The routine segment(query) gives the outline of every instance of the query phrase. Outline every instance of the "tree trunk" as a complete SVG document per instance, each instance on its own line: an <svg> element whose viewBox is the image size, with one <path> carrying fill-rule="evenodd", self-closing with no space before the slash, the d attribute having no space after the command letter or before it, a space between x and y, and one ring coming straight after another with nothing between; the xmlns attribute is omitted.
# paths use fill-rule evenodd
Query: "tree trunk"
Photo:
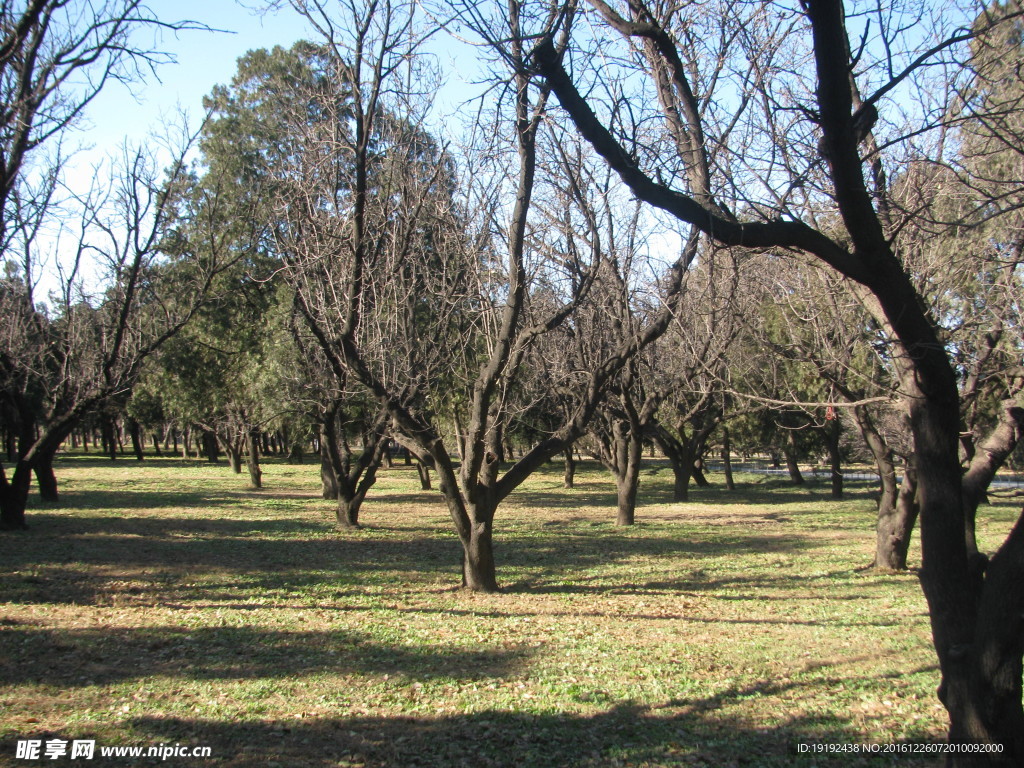
<svg viewBox="0 0 1024 768"><path fill-rule="evenodd" d="M890 482L895 485L895 472L891 481L883 479L883 491L879 504L876 534L876 550L874 568L889 572L906 570L908 553L913 529L919 513L919 507L917 501L917 474L914 457L910 456L906 462L903 480L894 499L892 493L884 488Z"/></svg>
<svg viewBox="0 0 1024 768"><path fill-rule="evenodd" d="M670 462L673 473L673 501L678 502L684 502L688 501L688 489L693 469L693 464L682 460L677 460L670 456Z"/></svg>
<svg viewBox="0 0 1024 768"><path fill-rule="evenodd" d="M214 433L205 429L202 434L202 451L209 462L216 463L219 458L219 443Z"/></svg>
<svg viewBox="0 0 1024 768"><path fill-rule="evenodd" d="M155 431L152 435L152 438L154 451L154 455L158 457L162 457L162 451L160 445L160 439L158 434Z"/></svg>
<svg viewBox="0 0 1024 768"><path fill-rule="evenodd" d="M801 473L797 459L796 440L792 430L787 430L787 444L783 449L788 473L792 484L799 486L804 484L804 479Z"/></svg>
<svg viewBox="0 0 1024 768"><path fill-rule="evenodd" d="M117 443L113 419L104 416L101 420L101 434L103 445L103 452L107 454L112 461L117 459Z"/></svg>
<svg viewBox="0 0 1024 768"><path fill-rule="evenodd" d="M711 485L704 473L705 465L703 459L698 457L695 461L693 466L692 475L694 481L698 487L707 488Z"/></svg>
<svg viewBox="0 0 1024 768"><path fill-rule="evenodd" d="M59 502L58 484L53 467L54 452L40 452L33 462L33 466L41 499L50 502Z"/></svg>
<svg viewBox="0 0 1024 768"><path fill-rule="evenodd" d="M725 479L727 489L731 491L735 490L735 485L732 468L731 459L731 443L728 428L723 425L722 429L723 437L722 450L721 454L723 462L723 468Z"/></svg>
<svg viewBox="0 0 1024 768"><path fill-rule="evenodd" d="M497 583L492 534L493 530L493 511L488 519L478 520L470 525L468 538L463 540L463 587L476 592L495 593L500 591Z"/></svg>
<svg viewBox="0 0 1024 768"><path fill-rule="evenodd" d="M616 526L632 526L635 522L635 511L638 487L638 478L625 477L617 480L617 511Z"/></svg>
<svg viewBox="0 0 1024 768"><path fill-rule="evenodd" d="M563 451L564 461L563 488L572 489L574 486L574 480L576 469L576 462L572 446L571 445Z"/></svg>
<svg viewBox="0 0 1024 768"><path fill-rule="evenodd" d="M359 528L359 513L364 496L364 494L352 494L343 485L339 485L339 490L337 498L338 504L336 511L337 526L340 528Z"/></svg>
<svg viewBox="0 0 1024 768"><path fill-rule="evenodd" d="M12 477L8 480L1 464L0 467L0 530L15 530L27 528L25 513L28 498L32 469L27 461L19 460L15 465Z"/></svg>
<svg viewBox="0 0 1024 768"><path fill-rule="evenodd" d="M224 441L222 448L228 459L231 471L236 474L241 474L242 466L241 447L233 441Z"/></svg>
<svg viewBox="0 0 1024 768"><path fill-rule="evenodd" d="M837 417L828 422L823 431L824 440L829 458L830 467L831 497L840 500L843 496L843 481L840 444L840 423Z"/></svg>
<svg viewBox="0 0 1024 768"><path fill-rule="evenodd" d="M420 486L421 490L426 491L432 490L429 468L421 462L417 461L416 466L417 471L420 482Z"/></svg>
<svg viewBox="0 0 1024 768"><path fill-rule="evenodd" d="M142 438L141 427L136 420L132 419L129 422L130 435L133 451L137 461L144 461L144 456Z"/></svg>
<svg viewBox="0 0 1024 768"><path fill-rule="evenodd" d="M876 552L872 567L881 571L896 571L905 569L910 536L917 513L914 497L916 485L912 459L908 459L901 492L898 484L892 450L878 431L867 407L862 405L854 408L853 413L860 432L873 457L880 480L880 491L876 527Z"/></svg>
<svg viewBox="0 0 1024 768"><path fill-rule="evenodd" d="M641 435L638 429L633 429L624 422L620 422L620 433L616 436L618 459L615 473L617 489L617 515L616 524L620 526L629 526L635 524L635 513L643 446Z"/></svg>
<svg viewBox="0 0 1024 768"><path fill-rule="evenodd" d="M255 428L251 428L246 433L247 466L252 487L256 489L262 488L262 473L259 462L260 444L260 434L259 430Z"/></svg>
<svg viewBox="0 0 1024 768"><path fill-rule="evenodd" d="M339 499L339 490L338 479L333 467L332 461L328 450L325 445L325 441L326 437L322 435L321 440L320 463L322 487L322 497L325 499Z"/></svg>

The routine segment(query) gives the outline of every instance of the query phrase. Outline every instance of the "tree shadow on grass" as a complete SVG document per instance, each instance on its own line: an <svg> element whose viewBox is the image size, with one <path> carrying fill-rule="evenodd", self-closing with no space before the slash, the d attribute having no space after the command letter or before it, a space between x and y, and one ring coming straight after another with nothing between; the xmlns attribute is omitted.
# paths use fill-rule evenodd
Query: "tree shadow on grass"
<svg viewBox="0 0 1024 768"><path fill-rule="evenodd" d="M420 647L381 643L368 636L350 631L279 631L246 627L201 627L152 626L127 629L47 629L7 620L0 625L0 685L42 684L65 687L100 685L155 676L200 680L240 680L293 678L322 673L392 674L419 681L440 678L468 681L512 676L531 653L525 648L469 650L443 645Z"/></svg>
<svg viewBox="0 0 1024 768"><path fill-rule="evenodd" d="M272 599L307 588L353 588L398 574L405 578L450 577L453 586L457 584L461 552L457 538L442 525L435 530L365 531L335 534L323 523L283 519L247 520L200 517L73 517L41 514L38 528L11 534L0 540L0 554L6 567L0 575L0 587L10 600L28 603L99 604L125 592L125 585L112 582L130 580L134 602L199 600L237 602L240 589ZM796 535L766 535L730 532L696 541L682 537L645 536L641 526L627 532L553 529L531 530L522 536L511 533L495 542L500 571L514 571L522 578L511 589L528 592L530 583L551 591L572 591L561 585L583 570L633 558L653 559L708 558L740 551L795 553L815 545L815 541ZM676 591L700 587L684 579L664 588Z"/></svg>
<svg viewBox="0 0 1024 768"><path fill-rule="evenodd" d="M799 744L815 743L854 744L863 738L845 723L829 716L796 718L777 728L759 729L700 707L669 712L623 702L595 714L564 712L485 711L466 714L413 717L344 716L253 722L230 722L202 719L143 717L130 722L141 743L204 745L211 747L213 764L227 768L273 767L318 768L359 765L368 768L562 768L701 766L708 768L807 766L847 766L928 765L901 757L898 762L879 757L825 756L799 753ZM196 761L170 761L161 764L194 768ZM734 692L734 696L757 696L756 689Z"/></svg>

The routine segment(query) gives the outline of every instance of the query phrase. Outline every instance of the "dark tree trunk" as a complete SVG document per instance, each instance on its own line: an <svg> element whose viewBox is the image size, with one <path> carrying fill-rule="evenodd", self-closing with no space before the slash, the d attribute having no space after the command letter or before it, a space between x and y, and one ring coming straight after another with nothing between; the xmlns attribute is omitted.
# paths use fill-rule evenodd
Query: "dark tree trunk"
<svg viewBox="0 0 1024 768"><path fill-rule="evenodd" d="M363 447L358 456L354 455L340 426L339 419L343 414L342 403L337 400L325 414L320 426L319 433L321 452L321 476L323 484L323 494L325 498L337 498L338 506L336 511L337 525L343 528L354 528L359 526L359 513L366 495L376 480L376 474L382 462L389 440L385 435L386 418L383 411L379 412L372 423L364 426Z"/></svg>
<svg viewBox="0 0 1024 768"><path fill-rule="evenodd" d="M101 434L103 446L103 452L107 454L112 461L117 459L117 441L115 433L115 426L113 420L109 417L104 416L101 420Z"/></svg>
<svg viewBox="0 0 1024 768"><path fill-rule="evenodd" d="M786 445L783 449L788 473L792 484L799 486L804 484L804 480L799 467L795 436L792 430L787 430L787 434Z"/></svg>
<svg viewBox="0 0 1024 768"><path fill-rule="evenodd" d="M221 446L228 459L231 471L236 474L241 474L242 468L242 452L240 442L232 440L225 440Z"/></svg>
<svg viewBox="0 0 1024 768"><path fill-rule="evenodd" d="M338 503L336 514L337 526L340 528L356 528L360 527L358 518L362 500L348 495L340 487L337 499Z"/></svg>
<svg viewBox="0 0 1024 768"><path fill-rule="evenodd" d="M50 451L41 451L36 456L33 465L41 500L55 502L59 501L58 484L53 466L54 452Z"/></svg>
<svg viewBox="0 0 1024 768"><path fill-rule="evenodd" d="M14 464L17 460L17 449L16 430L9 426L5 431L5 448L8 462Z"/></svg>
<svg viewBox="0 0 1024 768"><path fill-rule="evenodd" d="M564 461L563 488L572 489L574 486L574 480L576 469L576 462L573 447L569 446L563 451Z"/></svg>
<svg viewBox="0 0 1024 768"><path fill-rule="evenodd" d="M9 481L1 465L0 468L0 530L17 530L27 528L25 511L27 503L32 470L30 464L23 460L18 460L15 464L12 476Z"/></svg>
<svg viewBox="0 0 1024 768"><path fill-rule="evenodd" d="M202 452L209 462L216 463L219 458L219 443L216 436L212 431L205 430L202 432L201 443Z"/></svg>
<svg viewBox="0 0 1024 768"><path fill-rule="evenodd" d="M335 403L326 413L319 426L318 434L319 438L322 491L323 499L341 499L339 476L343 471L342 460L338 450L336 419L341 403Z"/></svg>
<svg viewBox="0 0 1024 768"><path fill-rule="evenodd" d="M725 477L726 488L731 491L735 490L735 485L732 468L731 459L731 442L728 428L723 426L722 431L723 435L722 450L721 454L723 462L723 469Z"/></svg>
<svg viewBox="0 0 1024 768"><path fill-rule="evenodd" d="M462 583L463 587L475 592L495 593L500 591L496 579L496 570L493 545L493 510L489 516L470 525L468 538L463 539L463 574Z"/></svg>
<svg viewBox="0 0 1024 768"><path fill-rule="evenodd" d="M137 461L144 461L144 456L141 427L136 420L132 419L129 422L130 437L134 454Z"/></svg>
<svg viewBox="0 0 1024 768"><path fill-rule="evenodd" d="M429 467L418 461L416 463L416 467L420 483L421 490L428 491L432 489Z"/></svg>
<svg viewBox="0 0 1024 768"><path fill-rule="evenodd" d="M160 444L160 439L158 434L155 431L152 435L153 447L155 456L160 457L162 456L162 452Z"/></svg>
<svg viewBox="0 0 1024 768"><path fill-rule="evenodd" d="M963 491L965 522L965 540L969 557L976 557L978 552L975 534L975 520L978 506L987 500L988 489L997 472L1018 444L1020 437L1024 432L1024 411L1015 401L1009 400L1002 403L999 421L972 456L963 481Z"/></svg>
<svg viewBox="0 0 1024 768"><path fill-rule="evenodd" d="M261 437L259 429L251 428L246 433L246 438L247 466L252 487L256 489L262 488L262 472L259 461Z"/></svg>
<svg viewBox="0 0 1024 768"><path fill-rule="evenodd" d="M694 468L692 463L686 462L684 458L678 460L672 456L668 456L673 473L673 501L680 502L684 502L688 501L688 490L692 472Z"/></svg>
<svg viewBox="0 0 1024 768"><path fill-rule="evenodd" d="M840 423L837 416L827 423L822 431L826 448L829 458L831 490L831 498L840 500L843 496L843 480L840 441Z"/></svg>

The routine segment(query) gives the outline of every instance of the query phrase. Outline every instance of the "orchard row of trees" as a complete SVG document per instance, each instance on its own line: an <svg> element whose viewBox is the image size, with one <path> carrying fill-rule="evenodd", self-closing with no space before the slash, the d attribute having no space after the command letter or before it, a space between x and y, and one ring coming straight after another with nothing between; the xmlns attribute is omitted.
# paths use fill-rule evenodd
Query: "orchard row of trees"
<svg viewBox="0 0 1024 768"><path fill-rule="evenodd" d="M128 80L161 57L138 42L140 31L198 25L157 19L141 3L25 0L0 8L0 243L3 249L0 417L8 435L11 475L0 466L0 523L22 527L32 473L45 497L57 496L53 454L77 429L114 420L198 434L208 455L219 445L237 468L245 454L256 486L264 432L295 453L311 433L319 446L326 495L337 497L339 522L354 525L389 441L398 441L434 474L463 546L463 585L482 592L499 589L492 543L499 504L545 462L581 449L597 455L616 477L620 523L632 522L642 447L653 440L672 462L680 499L710 445L773 448L795 461L813 434L831 463L837 493L842 452L857 447L881 476L876 566L905 568L910 529L920 518L924 585L954 742L1001 744L1006 765L1024 761L1024 528L1019 523L992 558L977 550L973 519L995 473L1015 450L1023 426L1020 303L1022 143L1021 8L1012 2L978 6L863 5L829 0L687 3L524 0L502 5L450 2L425 11L421 3L291 0L311 29L311 41L244 56L233 81L209 94L203 127L167 157L127 150L108 183L71 191L62 180L63 139L105 81ZM431 102L444 74L427 52L445 27L476 41L489 86L462 127L438 121ZM950 758L959 765L990 760L967 752Z"/></svg>

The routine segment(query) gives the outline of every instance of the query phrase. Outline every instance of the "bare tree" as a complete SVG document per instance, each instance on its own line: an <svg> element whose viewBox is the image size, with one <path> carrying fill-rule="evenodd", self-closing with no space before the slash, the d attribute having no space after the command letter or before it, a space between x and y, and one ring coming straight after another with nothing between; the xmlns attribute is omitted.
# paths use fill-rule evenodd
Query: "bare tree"
<svg viewBox="0 0 1024 768"><path fill-rule="evenodd" d="M491 41L500 40L506 74L499 101L509 112L498 111L492 135L478 134L480 151L462 153L458 186L453 156L422 130L425 89L416 78L420 33L412 6L347 4L343 22L331 16L323 4L294 3L314 25L331 51L325 72L336 101L320 105L329 119L301 122L305 131L295 163L281 174L279 241L307 323L339 379L347 374L367 387L390 414L392 434L434 470L463 548L463 582L468 589L497 591L492 527L497 506L536 469L581 436L608 379L645 343L662 331L669 317L605 358L590 374L584 395L558 427L503 472L501 462L517 373L532 344L571 315L589 285L593 266L560 256L531 221L531 206L538 184L537 146L545 121L548 88L533 86L526 62L526 39L551 28L560 14L528 17L515 5L489 19L476 6L463 8L463 19ZM462 404L465 410L455 418L462 461L457 469L437 417ZM558 300L550 313L532 304L532 296L543 284ZM677 265L669 286L677 290L682 267Z"/></svg>
<svg viewBox="0 0 1024 768"><path fill-rule="evenodd" d="M898 114L890 94L955 63L970 33L953 29L925 42L905 36L881 10L881 27L866 28L866 17L849 16L840 0L808 0L795 10L772 4L721 4L713 14L709 6L647 4L634 0L621 12L601 0L590 3L605 24L637 47L635 61L648 76L666 127L676 141L678 177L670 180L659 166L600 116L577 88L569 70L582 60L564 55L548 38L538 43L533 60L575 125L639 198L695 226L723 244L797 250L817 258L869 294L906 353L899 383L907 399L917 464L923 559L922 579L943 680L939 695L950 715L950 742L1002 745L1001 757L956 754L954 764L1019 764L1024 757L1024 711L1021 704L1021 658L1024 651L1019 613L1024 589L1024 523L1019 523L992 559L972 556L964 534L971 512L964 503L958 453L960 403L955 373L935 321L906 271L884 205L885 153L869 147L867 176L861 147L884 110ZM707 41L726 41L713 56L703 49ZM731 161L743 172L728 178L721 173ZM892 121L892 147L905 146ZM829 227L821 227L818 211L832 215ZM732 109L733 120L719 120L723 109ZM930 114L911 130L927 129ZM853 35L864 36L864 44L850 44ZM818 184L813 197L802 191Z"/></svg>
<svg viewBox="0 0 1024 768"><path fill-rule="evenodd" d="M62 274L60 293L50 295L54 305L44 314L26 300L24 283L16 279L4 282L3 315L13 321L6 325L2 357L3 395L30 427L23 431L13 475L9 481L0 470L0 498L4 528L25 525L25 507L32 470L40 474L43 490L56 497L56 482L52 476L52 459L57 449L83 416L102 406L126 400L145 360L185 325L202 301L225 256L222 252L198 257L169 230L173 192L183 168L182 149L168 175L159 169L162 161L146 150L126 150L122 162L110 171L112 177L105 187L99 179L91 192L79 200L78 225L50 243L50 247L71 252ZM38 402L29 402L31 393L42 394Z"/></svg>

